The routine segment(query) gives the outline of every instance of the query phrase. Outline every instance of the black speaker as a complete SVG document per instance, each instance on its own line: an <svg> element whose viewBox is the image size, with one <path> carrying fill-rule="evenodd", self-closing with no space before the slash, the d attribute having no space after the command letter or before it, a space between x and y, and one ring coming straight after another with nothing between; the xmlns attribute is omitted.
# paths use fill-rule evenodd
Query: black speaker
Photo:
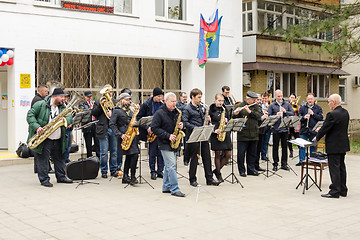
<svg viewBox="0 0 360 240"><path fill-rule="evenodd" d="M79 160L70 162L66 164L65 169L66 174L69 179L76 180L85 180L94 179L97 177L99 170L100 162L98 157L96 156L91 156L93 157L85 158L80 158Z"/></svg>

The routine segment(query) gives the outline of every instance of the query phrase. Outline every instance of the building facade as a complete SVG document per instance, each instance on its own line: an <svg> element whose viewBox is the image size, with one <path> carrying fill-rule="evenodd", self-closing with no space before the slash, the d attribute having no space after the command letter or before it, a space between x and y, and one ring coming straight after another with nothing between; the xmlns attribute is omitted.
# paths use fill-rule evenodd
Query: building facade
<svg viewBox="0 0 360 240"><path fill-rule="evenodd" d="M188 92L196 86L204 91L204 101L211 103L216 93L221 91L222 85L229 85L236 96L242 97L242 58L241 1L233 0L219 2L219 15L223 16L220 41L220 58L210 59L204 69L198 67L196 56L198 51L200 12L209 17L214 10L216 1L200 0L196 1L184 0L108 0L104 1L94 0L63 1L57 0L0 0L0 15L8 24L3 25L0 41L0 47L14 51L13 64L0 66L0 81L2 100L0 133L2 137L0 143L0 148L14 152L20 141L24 142L27 138L26 114L30 108L30 103L35 93L36 86L50 82L59 82L68 90L84 91L89 89L98 97L103 86L108 83L113 85L116 93L126 86L132 90L134 102L141 103L149 97L154 87L160 87L167 91L179 92L184 91Z"/></svg>

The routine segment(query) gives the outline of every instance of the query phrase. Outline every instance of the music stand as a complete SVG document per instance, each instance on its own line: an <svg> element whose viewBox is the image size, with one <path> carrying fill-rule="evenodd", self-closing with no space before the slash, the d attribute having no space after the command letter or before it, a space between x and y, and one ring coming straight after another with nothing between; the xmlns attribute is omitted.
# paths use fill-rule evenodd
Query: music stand
<svg viewBox="0 0 360 240"><path fill-rule="evenodd" d="M275 115L274 115L265 119L260 126L260 128L263 127L269 126L271 129L276 122L277 122L280 117L281 116ZM276 175L282 178L282 176L278 174L274 171L269 170L269 166L270 158L267 162L266 160L266 174L264 173L260 173L264 175L265 175L265 179L270 177L274 175ZM270 175L269 176L269 171L272 174Z"/></svg>
<svg viewBox="0 0 360 240"><path fill-rule="evenodd" d="M231 132L231 143L233 146L233 133L236 132L240 132L244 126L247 120L246 118L239 118L235 119L231 119L225 126L223 131L226 132ZM234 149L232 149L232 155L231 168L231 172L228 176L224 178L224 181L226 181L232 184L237 183L239 183L242 188L244 188L244 187L234 173L234 158L233 160ZM227 180L231 175L231 181Z"/></svg>
<svg viewBox="0 0 360 240"><path fill-rule="evenodd" d="M313 129L312 130L312 131L316 131L316 129L320 127L320 129L323 125L324 121L318 121L315 125Z"/></svg>
<svg viewBox="0 0 360 240"><path fill-rule="evenodd" d="M142 164L141 155L142 157L141 150L141 144L139 140L138 145L140 151L139 158L139 176L135 179L139 179L139 184L142 184L144 182L148 184L153 190L154 188L142 175ZM146 117L140 118L134 125L133 123L133 127L145 127L151 124L153 117L154 116L148 116ZM129 182L124 188L128 187L130 184ZM143 179L143 182L142 181Z"/></svg>
<svg viewBox="0 0 360 240"><path fill-rule="evenodd" d="M292 142L300 147L306 147L306 172L304 176L300 181L296 188L297 189L303 183L304 183L303 194L305 194L305 189L308 190L311 186L315 184L315 186L320 190L318 191L322 191L321 189L314 180L309 174L308 172L309 160L309 147L318 145L317 144L317 142L310 142L300 138L298 138L294 140L291 140ZM310 178L313 183L313 184L309 186L308 179Z"/></svg>

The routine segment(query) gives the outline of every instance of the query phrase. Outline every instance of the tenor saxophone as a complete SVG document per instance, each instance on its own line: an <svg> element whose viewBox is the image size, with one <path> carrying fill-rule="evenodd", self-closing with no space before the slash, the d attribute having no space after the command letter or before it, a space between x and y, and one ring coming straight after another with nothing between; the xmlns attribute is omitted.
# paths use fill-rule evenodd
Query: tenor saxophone
<svg viewBox="0 0 360 240"><path fill-rule="evenodd" d="M219 127L220 132L217 136L218 141L222 142L224 141L226 136L226 132L223 131L225 127L225 115L226 111L224 107L222 105L223 110L221 114L220 122Z"/></svg>
<svg viewBox="0 0 360 240"><path fill-rule="evenodd" d="M33 149L40 145L46 139L55 131L60 127L62 126L66 127L68 126L67 121L65 117L77 110L76 105L82 100L82 96L79 93L75 92L73 93L75 94L69 103L63 111L58 114L55 118L51 120L48 124L43 127L44 131L42 133L38 134L38 133L33 136L33 137L29 139L28 146L31 149Z"/></svg>
<svg viewBox="0 0 360 240"><path fill-rule="evenodd" d="M185 136L185 133L179 128L179 124L181 121L182 112L177 108L175 108L179 113L179 114L175 127L173 134L174 135L176 136L176 140L175 141L170 143L171 148L176 149L178 148L181 140L181 138Z"/></svg>
<svg viewBox="0 0 360 240"><path fill-rule="evenodd" d="M138 135L139 135L139 131L137 127L133 127L133 126L136 122L136 117L139 111L139 107L136 105L132 103L131 106L133 109L133 115L130 122L127 130L125 134L126 135L126 139L122 141L121 145L122 149L126 151L127 150L129 149L135 136Z"/></svg>

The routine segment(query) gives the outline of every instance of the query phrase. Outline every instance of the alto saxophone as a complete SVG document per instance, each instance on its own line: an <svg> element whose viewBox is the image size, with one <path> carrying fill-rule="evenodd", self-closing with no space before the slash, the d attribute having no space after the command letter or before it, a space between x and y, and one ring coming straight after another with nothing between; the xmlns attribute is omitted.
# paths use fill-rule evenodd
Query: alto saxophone
<svg viewBox="0 0 360 240"><path fill-rule="evenodd" d="M147 140L150 144L151 143L156 139L156 135L153 133L149 134L147 136Z"/></svg>
<svg viewBox="0 0 360 240"><path fill-rule="evenodd" d="M38 134L38 133L33 136L33 137L29 139L28 146L31 149L33 149L40 145L43 141L47 139L50 135L60 127L62 126L66 127L68 126L67 121L65 117L71 114L75 111L78 111L78 107L77 109L76 106L82 99L82 97L79 93L75 92L74 93L75 95L71 100L64 110L59 113L55 118L51 120L48 124L43 127L44 131L42 133Z"/></svg>
<svg viewBox="0 0 360 240"><path fill-rule="evenodd" d="M217 136L218 141L222 142L224 141L226 136L226 132L223 131L225 127L225 115L226 111L224 107L222 105L223 110L221 114L221 117L219 126L220 132Z"/></svg>
<svg viewBox="0 0 360 240"><path fill-rule="evenodd" d="M185 133L179 128L179 124L181 121L182 112L177 108L175 108L179 113L179 114L175 127L173 134L174 135L176 136L176 140L175 141L170 143L171 148L176 149L178 148L181 140L181 138L185 136Z"/></svg>
<svg viewBox="0 0 360 240"><path fill-rule="evenodd" d="M132 108L133 106L133 115L130 122L127 130L125 134L126 135L126 139L124 140L122 140L121 146L124 151L125 149L125 151L129 149L135 136L138 135L139 135L139 131L137 127L133 127L133 126L136 122L136 117L139 111L139 107L136 105L132 103L131 106Z"/></svg>
<svg viewBox="0 0 360 240"><path fill-rule="evenodd" d="M106 116L109 120L110 118L107 114L108 111L112 111L114 108L115 107L110 94L110 88L109 87L103 88L99 93L104 95L100 98L99 102ZM105 99L105 100L102 104L102 100Z"/></svg>

